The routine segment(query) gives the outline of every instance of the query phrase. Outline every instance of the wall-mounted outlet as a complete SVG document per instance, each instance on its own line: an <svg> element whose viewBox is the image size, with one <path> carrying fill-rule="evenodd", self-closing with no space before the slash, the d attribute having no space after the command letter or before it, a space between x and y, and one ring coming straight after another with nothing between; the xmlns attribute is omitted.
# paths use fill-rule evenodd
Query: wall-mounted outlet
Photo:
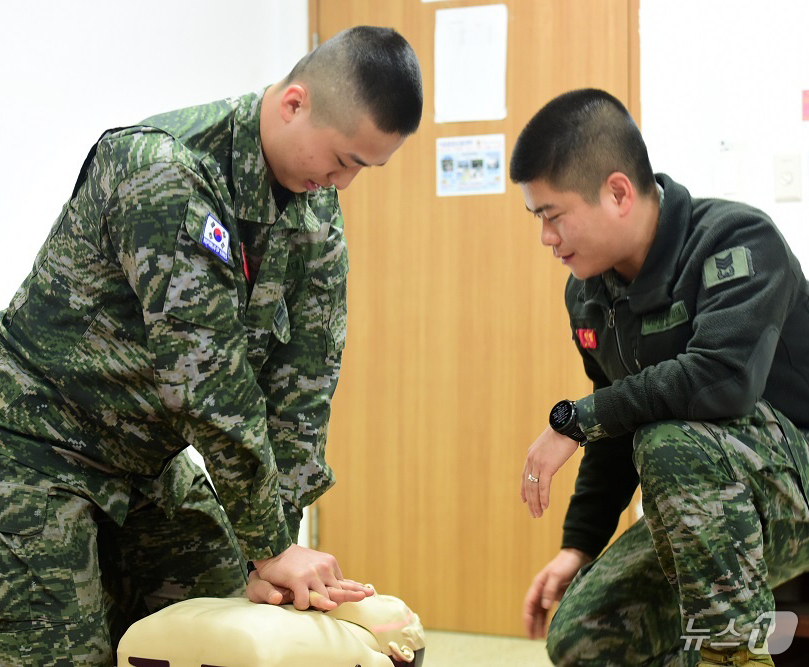
<svg viewBox="0 0 809 667"><path fill-rule="evenodd" d="M801 155L777 155L774 161L774 193L776 202L787 202L800 201L802 197Z"/></svg>

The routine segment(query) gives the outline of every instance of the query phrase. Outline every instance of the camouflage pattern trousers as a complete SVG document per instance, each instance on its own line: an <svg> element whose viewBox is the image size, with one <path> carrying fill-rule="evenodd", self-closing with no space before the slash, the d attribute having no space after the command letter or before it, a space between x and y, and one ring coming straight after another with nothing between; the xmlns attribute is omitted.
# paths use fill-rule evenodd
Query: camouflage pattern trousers
<svg viewBox="0 0 809 667"><path fill-rule="evenodd" d="M124 526L116 525L85 498L37 472L0 456L0 663L0 667L92 667L113 665L118 641L131 623L173 602L192 597L224 597L242 593L246 582L245 565L230 525L201 471L183 504L169 520L163 511L135 492Z"/></svg>
<svg viewBox="0 0 809 667"><path fill-rule="evenodd" d="M645 426L635 434L634 455L641 482L644 516L574 578L551 621L547 649L555 666L695 666L699 660L699 646L747 648L750 638L765 637L775 606L771 589L809 569L809 508L802 481L809 471L809 438L765 402L759 402L751 415L741 419L709 423L668 421Z"/></svg>

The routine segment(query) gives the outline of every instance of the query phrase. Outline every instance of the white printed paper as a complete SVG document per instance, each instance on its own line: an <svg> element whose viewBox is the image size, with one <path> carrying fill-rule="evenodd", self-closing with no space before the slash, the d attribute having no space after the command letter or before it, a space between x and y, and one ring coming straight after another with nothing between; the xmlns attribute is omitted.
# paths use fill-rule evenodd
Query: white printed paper
<svg viewBox="0 0 809 667"><path fill-rule="evenodd" d="M506 5L488 5L484 6L436 10L435 45L435 119L437 123L462 121L499 120L506 117L506 58L508 10Z"/></svg>

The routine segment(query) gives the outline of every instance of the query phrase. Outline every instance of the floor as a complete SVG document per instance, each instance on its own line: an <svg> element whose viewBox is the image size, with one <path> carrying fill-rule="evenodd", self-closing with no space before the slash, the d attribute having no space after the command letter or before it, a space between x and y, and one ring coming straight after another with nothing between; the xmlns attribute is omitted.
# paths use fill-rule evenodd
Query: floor
<svg viewBox="0 0 809 667"><path fill-rule="evenodd" d="M550 667L552 663L548 659L544 642L540 640L534 641L526 639L490 636L440 631L426 630L426 649L423 667L479 667L497 665L508 665L508 667Z"/></svg>
<svg viewBox="0 0 809 667"><path fill-rule="evenodd" d="M543 641L531 641L522 639L426 630L426 649L423 667L478 667L498 665L506 665L510 667L551 667ZM777 667L806 667L809 653L809 640L796 638L788 651L773 658Z"/></svg>

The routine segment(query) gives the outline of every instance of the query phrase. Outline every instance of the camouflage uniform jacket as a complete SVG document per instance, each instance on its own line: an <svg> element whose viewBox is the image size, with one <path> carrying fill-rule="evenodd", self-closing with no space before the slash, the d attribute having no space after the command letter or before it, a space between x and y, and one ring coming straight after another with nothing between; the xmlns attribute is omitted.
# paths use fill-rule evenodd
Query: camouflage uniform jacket
<svg viewBox="0 0 809 667"><path fill-rule="evenodd" d="M586 447L565 525L564 544L596 555L606 544L638 483L632 460L632 435L639 426L671 419L714 421L747 415L762 396L801 428L809 430L809 289L799 263L768 216L742 203L692 198L687 190L664 175L656 177L664 193L656 237L638 276L628 285L621 285L614 271L583 281L570 277L565 293L573 337L596 391L576 402L581 426L593 444ZM800 467L809 472L809 460Z"/></svg>
<svg viewBox="0 0 809 667"><path fill-rule="evenodd" d="M327 424L345 338L347 254L335 189L294 195L280 214L273 197L259 139L260 93L155 116L138 126L106 132L89 156L77 186L0 323L0 455L8 456L87 495L120 524L125 519L132 487L158 502L170 514L184 496L194 471L183 450L191 443L201 454L247 558L268 557L285 549L296 536L301 512L334 482L324 458Z"/></svg>

